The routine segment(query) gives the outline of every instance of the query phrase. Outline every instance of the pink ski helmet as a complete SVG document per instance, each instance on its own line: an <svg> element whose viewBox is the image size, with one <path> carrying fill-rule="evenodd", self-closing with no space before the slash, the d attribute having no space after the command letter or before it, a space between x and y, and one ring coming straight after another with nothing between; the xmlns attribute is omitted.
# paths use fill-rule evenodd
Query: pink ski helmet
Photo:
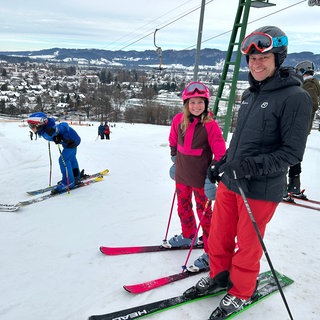
<svg viewBox="0 0 320 320"><path fill-rule="evenodd" d="M198 82L192 82L187 85L182 94L182 98L183 102L190 98L201 97L206 98L209 103L210 97L210 93L208 87L203 84L204 83Z"/></svg>

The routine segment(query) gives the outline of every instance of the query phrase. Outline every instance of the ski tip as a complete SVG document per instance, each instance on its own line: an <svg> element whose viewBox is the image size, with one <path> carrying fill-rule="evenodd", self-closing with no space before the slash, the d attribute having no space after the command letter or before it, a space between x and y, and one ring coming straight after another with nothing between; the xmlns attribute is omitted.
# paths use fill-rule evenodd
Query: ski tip
<svg viewBox="0 0 320 320"><path fill-rule="evenodd" d="M100 245L99 250L100 252L104 254L108 254L107 253L106 250L107 252L106 247L102 246L101 246Z"/></svg>
<svg viewBox="0 0 320 320"><path fill-rule="evenodd" d="M110 170L106 169L100 172L102 175L105 175L109 173L109 171Z"/></svg>
<svg viewBox="0 0 320 320"><path fill-rule="evenodd" d="M136 292L132 292L130 286L124 285L123 286L124 290L129 293L134 293Z"/></svg>

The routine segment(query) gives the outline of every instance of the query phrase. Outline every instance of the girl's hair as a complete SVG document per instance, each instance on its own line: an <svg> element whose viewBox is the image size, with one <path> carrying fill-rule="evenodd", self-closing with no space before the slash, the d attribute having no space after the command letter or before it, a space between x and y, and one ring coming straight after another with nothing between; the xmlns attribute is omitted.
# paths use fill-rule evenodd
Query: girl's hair
<svg viewBox="0 0 320 320"><path fill-rule="evenodd" d="M183 120L180 125L182 130L183 135L184 135L191 121L189 120L192 119L192 115L189 110L189 99L188 99L184 101ZM208 101L206 98L202 98L205 102L205 109L204 111L199 118L200 119L200 123L204 124L205 123L212 121L213 118L211 114L209 113L208 112Z"/></svg>

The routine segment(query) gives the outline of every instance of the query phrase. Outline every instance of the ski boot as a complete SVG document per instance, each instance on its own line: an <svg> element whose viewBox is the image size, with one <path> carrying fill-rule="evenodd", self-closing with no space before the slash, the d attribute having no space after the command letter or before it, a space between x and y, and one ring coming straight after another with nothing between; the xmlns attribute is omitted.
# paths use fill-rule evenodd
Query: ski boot
<svg viewBox="0 0 320 320"><path fill-rule="evenodd" d="M194 261L194 264L188 267L187 270L191 272L197 272L209 269L209 257L207 253L204 253Z"/></svg>
<svg viewBox="0 0 320 320"><path fill-rule="evenodd" d="M192 243L193 239L188 238L184 238L182 234L178 235L176 235L167 241L163 242L163 244L162 245L167 248L178 247L190 247ZM194 242L194 246L198 245L197 244L198 239L196 238Z"/></svg>
<svg viewBox="0 0 320 320"><path fill-rule="evenodd" d="M226 290L227 288L229 276L229 272L228 271L224 271L220 273L214 278L211 278L209 275L200 279L196 284L196 285L186 290L183 294L183 296L189 299L192 299L206 295L215 293Z"/></svg>
<svg viewBox="0 0 320 320"><path fill-rule="evenodd" d="M209 320L224 319L225 319L232 314L237 312L241 310L243 307L246 301L245 299L241 299L234 296L230 294L226 294L222 299L220 302L218 307L214 310L209 319Z"/></svg>
<svg viewBox="0 0 320 320"><path fill-rule="evenodd" d="M52 190L51 193L53 195L60 193L66 192L67 191L71 189L75 186L75 182L72 182L72 183L68 185L69 184L65 184L62 182L58 184L57 187Z"/></svg>

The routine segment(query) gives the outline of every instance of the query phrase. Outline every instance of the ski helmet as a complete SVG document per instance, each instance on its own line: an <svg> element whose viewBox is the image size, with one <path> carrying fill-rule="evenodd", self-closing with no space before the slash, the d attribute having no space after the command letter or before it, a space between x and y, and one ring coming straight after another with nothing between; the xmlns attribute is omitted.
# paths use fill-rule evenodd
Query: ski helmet
<svg viewBox="0 0 320 320"><path fill-rule="evenodd" d="M198 82L192 82L187 85L182 94L182 96L183 104L188 98L202 97L207 99L207 102L209 102L210 98L210 93L208 87L203 84L204 83Z"/></svg>
<svg viewBox="0 0 320 320"><path fill-rule="evenodd" d="M306 73L313 75L314 74L315 66L313 62L307 60L299 63L295 66L295 68L298 74L302 75L302 76Z"/></svg>
<svg viewBox="0 0 320 320"><path fill-rule="evenodd" d="M278 68L284 61L287 55L288 39L286 35L282 30L277 27L273 26L265 26L257 29L243 39L241 46L241 52L245 55L248 63L250 53L251 54L257 54L273 52L275 56L275 63Z"/></svg>
<svg viewBox="0 0 320 320"><path fill-rule="evenodd" d="M27 122L29 126L31 129L36 128L37 128L37 131L41 131L44 128L48 121L48 119L45 113L41 112L37 112L32 114L31 114L27 120Z"/></svg>

